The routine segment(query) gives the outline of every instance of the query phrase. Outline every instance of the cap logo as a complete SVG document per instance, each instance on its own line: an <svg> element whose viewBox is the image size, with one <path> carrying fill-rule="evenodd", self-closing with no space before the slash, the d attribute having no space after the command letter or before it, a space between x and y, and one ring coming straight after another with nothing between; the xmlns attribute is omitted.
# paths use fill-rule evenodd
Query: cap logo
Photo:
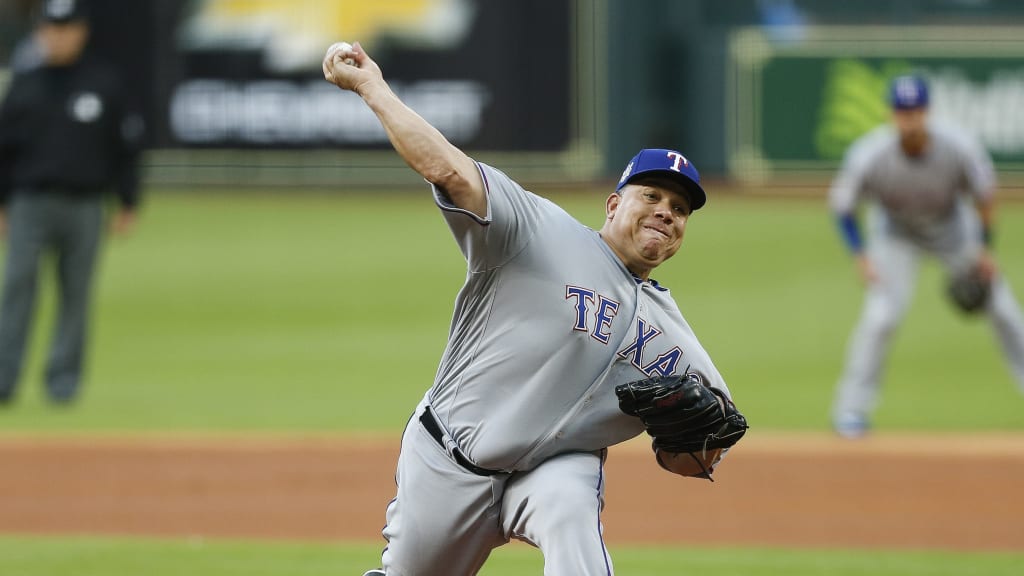
<svg viewBox="0 0 1024 576"><path fill-rule="evenodd" d="M670 150L667 154L668 157L673 159L673 163L669 168L674 171L681 172L681 166L688 166L689 164L688 160L681 154Z"/></svg>
<svg viewBox="0 0 1024 576"><path fill-rule="evenodd" d="M898 101L911 102L917 101L919 97L919 91L917 85L912 79L906 78L902 78L897 84L896 89L897 97Z"/></svg>

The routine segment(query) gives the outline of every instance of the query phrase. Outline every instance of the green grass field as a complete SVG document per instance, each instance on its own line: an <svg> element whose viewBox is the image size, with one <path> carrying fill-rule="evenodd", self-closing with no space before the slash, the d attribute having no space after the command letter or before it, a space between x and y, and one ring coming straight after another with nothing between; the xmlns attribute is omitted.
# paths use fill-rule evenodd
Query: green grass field
<svg viewBox="0 0 1024 576"><path fill-rule="evenodd" d="M157 433L167 431L397 433L432 379L444 342L453 299L464 277L464 262L427 193L281 194L162 191L150 195L135 235L107 243L98 276L89 381L80 403L71 409L54 409L44 401L40 379L53 303L52 289L43 296L30 359L17 403L0 411L0 435L63 433ZM861 288L822 201L713 197L707 208L694 215L681 254L654 275L672 292L731 387L754 430L827 430L829 404L848 334L859 311ZM942 301L939 270L930 262L923 267L916 300L892 350L877 427L881 430L1024 430L1024 405L985 321L960 317ZM171 575L360 574L379 553L379 543L343 545L49 537L0 536L0 574L100 576ZM1010 575L1024 563L1024 554L762 550L613 550L619 574L713 573L720 575ZM998 258L1018 295L1024 296L1024 204L1003 205L998 228ZM524 546L498 550L484 575L540 574L540 555ZM553 198L587 224L600 225L604 191L559 194Z"/></svg>
<svg viewBox="0 0 1024 576"><path fill-rule="evenodd" d="M180 576L205 575L228 576L319 576L323 575L360 576L369 566L366 559L378 556L380 548L350 544L296 543L285 542L256 544L243 541L208 541L200 539L78 538L55 539L0 537L0 565L9 576ZM1005 553L923 552L917 551L784 550L713 548L625 548L612 550L616 573L641 575L708 574L737 576L1017 576L1024 555ZM517 576L542 573L543 561L536 551L520 543L496 550L480 574L484 576Z"/></svg>
<svg viewBox="0 0 1024 576"><path fill-rule="evenodd" d="M415 194L318 195L283 192L278 195L152 193L135 235L108 242L98 278L90 378L81 404L71 411L53 411L43 400L40 377L54 294L45 294L20 401L0 417L0 431L178 430L385 431L398 430L432 379L444 342L454 296L465 276L464 262L425 190ZM827 429L827 410L848 334L860 309L861 287L822 202L723 197L693 217L681 253L654 275L670 288L756 429ZM882 429L1024 429L1024 402L1004 364L987 322L960 316L943 301L938 267L923 265L917 297L893 347L878 425ZM1024 205L1008 203L1000 213L999 260L1019 295L1024 291ZM576 193L554 198L587 224L600 225L603 193ZM976 394L966 399L960 392L966 382Z"/></svg>

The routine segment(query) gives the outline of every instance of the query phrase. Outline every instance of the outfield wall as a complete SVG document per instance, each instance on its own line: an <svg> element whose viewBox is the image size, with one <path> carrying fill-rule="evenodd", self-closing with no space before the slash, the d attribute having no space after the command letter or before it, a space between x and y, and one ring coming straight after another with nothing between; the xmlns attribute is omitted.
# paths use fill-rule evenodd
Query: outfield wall
<svg viewBox="0 0 1024 576"><path fill-rule="evenodd" d="M994 156L1004 181L1016 187L1024 178L1024 62L1024 4L1007 0L960 2L805 0L414 0L370 2L355 0L269 0L258 2L159 0L127 3L117 0L93 0L94 48L118 61L136 87L135 105L147 119L150 149L144 173L152 186L323 187L340 189L420 184L391 150L377 121L354 95L340 92L322 80L319 63L325 46L339 38L363 41L403 98L458 146L528 183L575 183L615 179L625 161L640 147L680 148L709 177L763 185L806 182L819 188L834 170L843 149L855 137L886 117L882 93L888 76L913 69L933 78L936 112L975 131ZM31 25L33 2L0 4L0 91L5 70Z"/></svg>

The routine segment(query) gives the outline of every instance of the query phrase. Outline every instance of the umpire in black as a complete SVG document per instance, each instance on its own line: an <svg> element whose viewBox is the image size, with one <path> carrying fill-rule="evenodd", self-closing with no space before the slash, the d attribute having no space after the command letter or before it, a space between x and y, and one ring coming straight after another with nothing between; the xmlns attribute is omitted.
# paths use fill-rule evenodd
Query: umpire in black
<svg viewBox="0 0 1024 576"><path fill-rule="evenodd" d="M39 265L55 264L59 302L56 325L44 375L48 397L57 404L74 401L80 389L87 338L91 283L105 221L105 193L112 191L118 196L119 209L111 221L114 232L126 232L133 226L139 197L137 160L144 130L141 117L127 113L125 90L115 69L93 56L87 49L90 27L83 0L45 0L33 40L40 57L36 66L15 73L0 109L0 226L6 234L7 248L0 308L0 404L13 400L22 366L36 298Z"/></svg>

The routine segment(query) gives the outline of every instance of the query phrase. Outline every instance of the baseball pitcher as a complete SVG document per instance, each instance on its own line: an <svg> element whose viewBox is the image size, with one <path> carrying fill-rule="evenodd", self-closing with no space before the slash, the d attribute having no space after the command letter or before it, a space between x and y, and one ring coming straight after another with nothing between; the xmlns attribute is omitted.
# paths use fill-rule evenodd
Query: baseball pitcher
<svg viewBox="0 0 1024 576"><path fill-rule="evenodd" d="M430 184L435 203L467 262L467 280L456 298L448 342L434 380L404 430L397 468L397 495L387 508L383 568L366 574L456 576L477 574L493 549L517 538L542 550L546 574L607 575L613 573L600 522L605 487L603 469L608 447L649 431L661 466L678 474L709 479L724 453L745 433L746 421L733 404L723 378L681 314L669 291L650 278L650 272L678 251L691 213L707 201L696 169L680 152L661 149L642 150L627 166L615 191L605 199L606 221L599 232L586 227L550 201L529 192L499 170L471 159L397 98L383 78L378 66L358 43L330 48L322 66L327 80L360 96L381 122L398 154Z"/></svg>

